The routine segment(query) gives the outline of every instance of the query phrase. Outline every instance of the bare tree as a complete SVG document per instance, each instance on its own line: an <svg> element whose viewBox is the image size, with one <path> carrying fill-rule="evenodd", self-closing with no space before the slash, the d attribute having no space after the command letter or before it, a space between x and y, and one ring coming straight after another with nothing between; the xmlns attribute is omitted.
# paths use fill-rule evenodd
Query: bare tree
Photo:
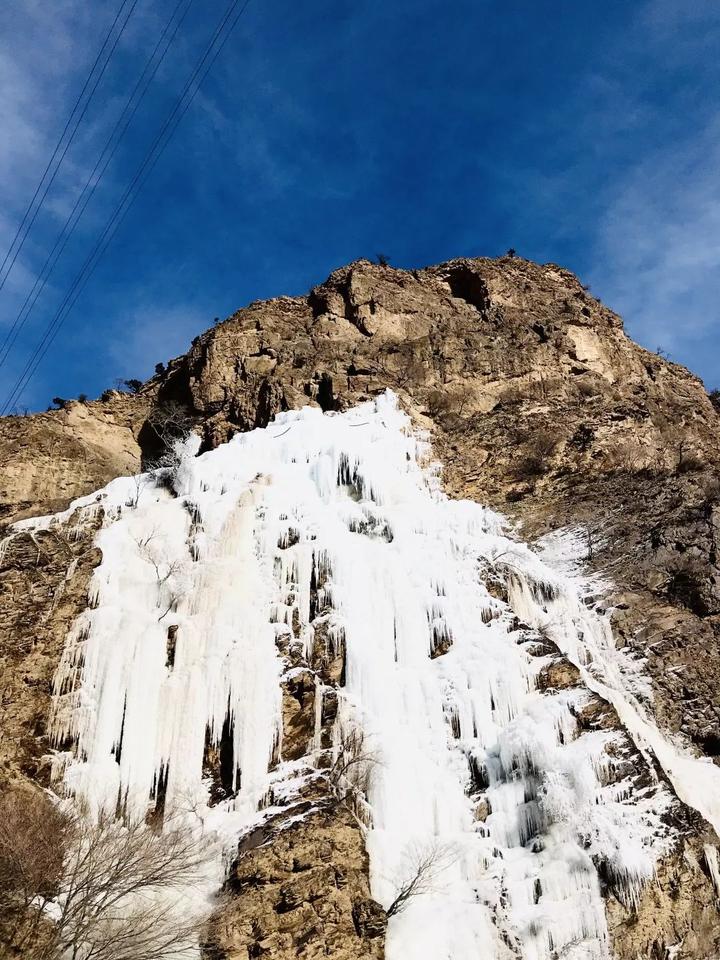
<svg viewBox="0 0 720 960"><path fill-rule="evenodd" d="M406 854L406 863L396 884L396 896L386 911L388 917L402 913L416 897L438 892L440 876L457 860L456 851L451 847L434 841L423 847L410 847Z"/></svg>
<svg viewBox="0 0 720 960"><path fill-rule="evenodd" d="M31 960L156 960L170 956L175 960L194 956L205 918L192 910L177 910L178 895L199 886L202 874L204 841L180 825L166 824L162 833L155 832L141 819L123 822L103 813L93 821L83 813L65 813L38 791L11 790L0 799L0 940L16 955Z"/></svg>
<svg viewBox="0 0 720 960"><path fill-rule="evenodd" d="M163 614L157 619L162 620L170 611L176 609L178 602L187 589L186 578L186 564L180 559L167 560L167 547L162 544L156 528L152 528L143 538L134 537L133 539L137 547L138 555L153 568L158 588L158 608L165 608Z"/></svg>
<svg viewBox="0 0 720 960"><path fill-rule="evenodd" d="M57 894L69 829L67 818L38 791L6 790L0 797L0 943L9 947L37 940L47 924L44 907Z"/></svg>
<svg viewBox="0 0 720 960"><path fill-rule="evenodd" d="M463 416L467 405L472 402L475 396L475 391L470 383L462 382L458 386L454 393L454 399L456 407L456 411L459 416Z"/></svg>
<svg viewBox="0 0 720 960"><path fill-rule="evenodd" d="M178 440L183 440L190 432L192 422L187 410L183 405L173 401L166 401L153 409L148 416L147 422L153 431L166 449L170 450Z"/></svg>
<svg viewBox="0 0 720 960"><path fill-rule="evenodd" d="M151 410L146 422L158 439L158 451L153 458L144 458L145 472L133 476L134 492L130 494L125 506L137 508L144 488L149 485L163 485L171 489L182 457L184 441L191 435L192 420L184 406L174 401L168 401Z"/></svg>
<svg viewBox="0 0 720 960"><path fill-rule="evenodd" d="M382 354L378 362L378 368L391 379L394 380L399 387L403 388L410 384L418 383L423 384L428 376L429 366L422 356L412 356L396 370L390 370L383 367Z"/></svg>
<svg viewBox="0 0 720 960"><path fill-rule="evenodd" d="M147 486L155 484L155 479L150 471L132 475L133 487L133 492L126 501L126 506L130 507L137 508L143 491Z"/></svg>
<svg viewBox="0 0 720 960"><path fill-rule="evenodd" d="M165 487L172 492L181 462L185 453L185 443L192 434L192 418L184 406L174 401L167 401L151 411L146 422L155 434L158 440L155 456L144 459L144 468L154 474L154 482Z"/></svg>
<svg viewBox="0 0 720 960"><path fill-rule="evenodd" d="M177 559L170 561L161 558L157 556L151 551L147 549L139 549L140 556L152 566L155 573L157 583L161 586L173 577L182 573L184 569L184 565L182 561Z"/></svg>
<svg viewBox="0 0 720 960"><path fill-rule="evenodd" d="M368 815L366 799L376 769L380 761L378 754L368 747L364 733L360 727L338 724L334 746L333 761L326 774L334 800L349 809L359 820L367 825Z"/></svg>

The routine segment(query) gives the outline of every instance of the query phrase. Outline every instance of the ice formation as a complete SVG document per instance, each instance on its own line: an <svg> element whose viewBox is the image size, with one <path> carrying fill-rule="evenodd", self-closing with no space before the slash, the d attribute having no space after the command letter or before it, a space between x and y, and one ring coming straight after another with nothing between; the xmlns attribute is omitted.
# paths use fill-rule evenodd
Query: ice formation
<svg viewBox="0 0 720 960"><path fill-rule="evenodd" d="M281 643L291 637L310 651L318 627L346 656L339 723L359 723L379 760L370 783L368 844L373 894L387 908L420 851L439 851L431 889L389 922L388 960L471 960L512 956L540 960L559 956L601 960L610 954L601 885L609 882L619 897L632 902L670 840L661 815L673 798L648 767L642 788L611 758L631 748L620 730L580 730L577 717L595 688L628 719L644 724L639 749L663 750L663 741L626 692L609 628L589 604L584 580L549 566L541 556L511 538L502 517L472 502L450 500L442 493L425 442L389 393L346 413L324 414L314 407L281 415L270 426L237 436L216 450L197 456L197 440L187 441L170 491L157 475L120 479L80 504L85 511L102 509L105 517L97 541L104 557L91 582L91 603L71 631L58 673L52 726L58 747L55 769L69 791L97 808L191 810L232 850L241 831L257 821L269 784L298 771L298 764L282 763ZM586 684L544 693L537 684L540 671L557 656L557 647L579 668ZM229 796L211 805L203 758L207 743L226 746L222 759ZM322 747L317 733L308 745L310 763Z"/></svg>

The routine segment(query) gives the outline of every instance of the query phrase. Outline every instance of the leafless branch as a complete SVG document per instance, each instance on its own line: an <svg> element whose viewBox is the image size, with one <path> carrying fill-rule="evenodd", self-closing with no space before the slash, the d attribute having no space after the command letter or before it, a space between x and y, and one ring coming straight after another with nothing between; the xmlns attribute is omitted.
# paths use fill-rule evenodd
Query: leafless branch
<svg viewBox="0 0 720 960"><path fill-rule="evenodd" d="M159 834L141 819L121 822L104 813L92 820L82 812L66 813L39 791L11 790L0 797L0 943L27 960L159 960L170 955L178 960L195 956L204 918L191 910L177 911L178 895L200 885L204 846L202 839L171 821Z"/></svg>
<svg viewBox="0 0 720 960"><path fill-rule="evenodd" d="M435 841L426 846L409 848L406 854L406 863L396 884L397 892L395 898L386 911L388 917L402 913L416 897L437 892L440 877L452 864L456 859L456 853L452 847L444 846Z"/></svg>
<svg viewBox="0 0 720 960"><path fill-rule="evenodd" d="M380 762L379 755L368 747L364 732L357 726L339 725L335 730L336 736L332 763L326 774L332 795L336 802L345 806L364 824L368 820L365 806L372 779Z"/></svg>
<svg viewBox="0 0 720 960"><path fill-rule="evenodd" d="M188 436L191 428L191 418L186 408L177 402L167 401L152 410L148 416L147 423L167 450L170 449L176 442Z"/></svg>

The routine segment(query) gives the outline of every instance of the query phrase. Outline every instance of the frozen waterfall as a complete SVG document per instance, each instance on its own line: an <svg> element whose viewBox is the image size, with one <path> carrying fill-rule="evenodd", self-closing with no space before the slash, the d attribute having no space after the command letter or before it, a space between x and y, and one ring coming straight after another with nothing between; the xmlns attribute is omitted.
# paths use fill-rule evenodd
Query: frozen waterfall
<svg viewBox="0 0 720 960"><path fill-rule="evenodd" d="M512 537L502 517L470 501L452 501L442 493L428 445L389 393L346 413L324 414L314 407L280 415L269 427L238 435L222 447L196 457L198 440L187 441L169 490L159 474L120 479L73 506L105 512L97 543L104 556L92 579L90 604L69 635L56 680L53 721L56 777L94 808L191 811L217 840L218 884L221 878L223 848L231 853L241 832L257 820L270 784L283 777L282 706L283 639L302 643L309 652L319 626L346 657L338 723L359 723L379 760L370 784L368 837L373 895L387 908L419 850L440 850L431 888L388 924L388 960L606 958L610 953L601 884L610 883L618 896L632 903L671 839L661 817L672 797L648 768L644 789L634 790L631 773L612 767L629 742L618 728L582 729L577 719L590 696L586 683L542 691L537 678L560 651L597 687L611 674L620 710L622 681L609 628L585 601L584 581L553 568ZM222 744L227 795L212 802L203 759L208 745ZM308 743L308 766L318 757L318 736Z"/></svg>

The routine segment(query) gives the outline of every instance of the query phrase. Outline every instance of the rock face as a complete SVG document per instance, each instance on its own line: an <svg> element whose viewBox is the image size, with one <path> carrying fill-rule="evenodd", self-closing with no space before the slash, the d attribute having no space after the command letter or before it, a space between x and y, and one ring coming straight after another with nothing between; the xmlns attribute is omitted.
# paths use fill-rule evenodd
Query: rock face
<svg viewBox="0 0 720 960"><path fill-rule="evenodd" d="M61 410L27 416L3 417L0 432L0 456L4 465L0 482L0 522L11 522L25 517L64 509L71 500L103 486L114 477L136 472L140 465L137 434L145 419L149 406L149 394L132 396L111 391L108 400L90 403L70 402Z"/></svg>
<svg viewBox="0 0 720 960"><path fill-rule="evenodd" d="M39 532L19 532L9 535L0 550L0 671L2 678L2 699L0 705L0 788L9 780L28 778L46 786L49 781L49 766L44 760L50 747L45 734L49 715L53 678L69 628L87 604L88 583L93 569L100 561L100 551L92 545L97 523L87 523L74 527L71 521L67 526Z"/></svg>
<svg viewBox="0 0 720 960"><path fill-rule="evenodd" d="M555 265L504 258L459 260L412 273L361 261L337 271L307 296L254 303L194 340L191 350L133 396L123 394L49 413L1 419L0 519L5 522L56 510L158 455L163 423L180 417L201 434L204 449L212 449L239 431L267 425L278 412L312 403L327 411L345 409L390 387L430 435L448 494L487 503L518 521L527 540L561 527L574 526L586 543L585 564L612 581L607 600L618 639L652 682L653 712L662 727L708 758L720 756L720 577L716 538L720 521L720 419L699 381L684 369L635 345L623 332L621 320L592 296L572 274ZM312 817L241 850L228 884L235 896L215 923L221 957L382 957L385 915L370 898L361 829L347 809L317 802ZM98 560L89 524L76 538L72 521L39 537L14 532L2 555L0 640L3 669L4 777L42 779L40 758L50 682L68 625L82 608L89 574ZM677 805L684 838L632 911L606 891L615 952L622 958L671 956L704 960L720 951L716 896L702 844L713 841L712 831L685 807ZM301 758L316 724L312 672L322 668L288 649L283 708L287 757ZM572 664L557 659L542 676L543 689L561 690L578 684ZM322 661L326 680L341 684L342 662ZM620 723L599 700L590 723Z"/></svg>
<svg viewBox="0 0 720 960"><path fill-rule="evenodd" d="M227 882L233 897L217 917L212 936L222 957L270 957L286 960L297 957L315 958L331 956L340 960L378 960L382 959L386 922L385 911L370 897L367 857L359 830L349 811L342 807L317 810L304 820L274 834L269 823L258 847L242 850Z"/></svg>
<svg viewBox="0 0 720 960"><path fill-rule="evenodd" d="M585 528L592 562L600 569L612 565L622 636L645 658L658 691L662 719L673 732L681 730L709 755L720 749L720 699L714 686L720 590L716 543L720 488L716 476L719 417L698 380L682 368L640 348L625 336L620 319L591 296L573 275L553 265L540 266L514 259L458 261L412 274L362 262L336 272L305 300L282 299L251 305L198 339L187 356L171 364L157 397L179 399L197 417L207 448L224 441L236 431L264 425L279 411L312 402L328 410L345 408L389 386L401 395L433 435L448 492L490 504L523 520L530 535L568 523Z"/></svg>

